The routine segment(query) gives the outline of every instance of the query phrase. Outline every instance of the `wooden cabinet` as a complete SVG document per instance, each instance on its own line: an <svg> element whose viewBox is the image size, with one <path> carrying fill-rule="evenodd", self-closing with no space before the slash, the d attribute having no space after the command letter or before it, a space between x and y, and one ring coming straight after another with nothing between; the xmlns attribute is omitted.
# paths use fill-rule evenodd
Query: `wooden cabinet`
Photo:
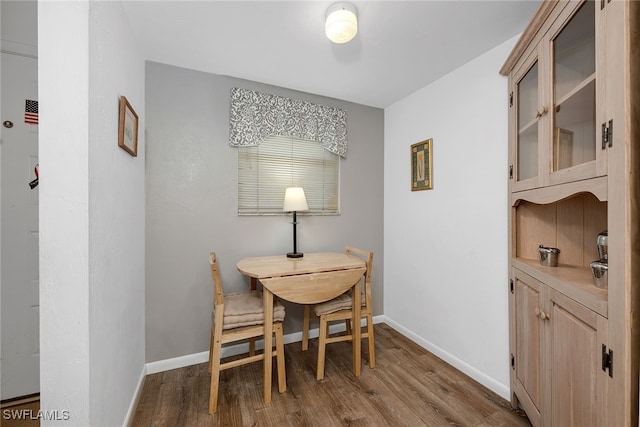
<svg viewBox="0 0 640 427"><path fill-rule="evenodd" d="M604 33L604 21L597 12L597 3L591 2L567 2L559 4L554 12L557 16L546 24L544 32L535 48L520 60L510 74L509 85L514 144L510 154L510 170L513 177L514 191L572 182L607 174L606 159L608 144L600 145L597 123L604 122L603 102L597 102L597 97L604 97L604 89L597 87L601 79L605 80L604 67L596 67L596 63L606 63L605 46L596 46L596 38Z"/></svg>
<svg viewBox="0 0 640 427"><path fill-rule="evenodd" d="M589 1L543 1L500 72L508 78L509 128L509 250L510 266L509 303L512 406L522 406L534 426L638 426L640 316L634 316L640 307L640 178L640 129L640 2L616 0ZM597 259L596 236L606 229L609 233L608 290L595 287L588 264ZM543 267L538 258L538 245L560 248L558 267Z"/></svg>
<svg viewBox="0 0 640 427"><path fill-rule="evenodd" d="M513 359L513 390L533 425L574 426L606 426L606 405L601 404L605 399L607 386L606 375L600 375L602 349L601 344L607 340L607 319L518 269L513 269L514 290L512 296L515 315L514 322L514 345L517 358Z"/></svg>
<svg viewBox="0 0 640 427"><path fill-rule="evenodd" d="M598 59L605 63L606 46L596 46L596 40L605 34L605 20L596 18L598 5L594 2L565 2L556 6L554 20L546 23L545 30L538 43L513 69L509 77L510 100L513 126L513 148L510 153L510 170L515 191L577 181L607 174L607 145L603 148L598 138L598 123L605 123L606 112L595 109L606 104L596 100L605 96L604 83L599 87L600 82L606 80L606 66L595 67ZM605 124L604 130L608 132L609 126Z"/></svg>
<svg viewBox="0 0 640 427"><path fill-rule="evenodd" d="M540 317L543 307L544 294L546 290L545 285L529 276L514 269L513 288L511 303L515 310L515 314L512 326L514 339L512 343L514 348L512 355L512 389L517 395L522 406L534 426L541 425L541 413L544 406L542 386L544 382L543 373L547 371L543 367L546 346L543 338L544 324Z"/></svg>
<svg viewBox="0 0 640 427"><path fill-rule="evenodd" d="M547 307L542 315L550 333L547 341L549 362L547 364L550 388L548 402L549 406L544 413L547 417L545 425L560 426L604 426L609 425L607 421L607 406L605 402L607 394L608 375L602 369L602 345L607 342L607 319L578 303L552 288L548 288Z"/></svg>

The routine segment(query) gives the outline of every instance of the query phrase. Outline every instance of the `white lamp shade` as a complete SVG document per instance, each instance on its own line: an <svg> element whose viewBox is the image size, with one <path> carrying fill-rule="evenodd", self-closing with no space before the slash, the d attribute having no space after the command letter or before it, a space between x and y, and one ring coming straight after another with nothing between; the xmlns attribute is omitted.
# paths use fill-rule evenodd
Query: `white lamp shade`
<svg viewBox="0 0 640 427"><path fill-rule="evenodd" d="M332 5L327 11L326 16L325 29L326 35L332 42L340 44L348 42L354 38L358 29L357 14L357 10L353 4L343 2Z"/></svg>
<svg viewBox="0 0 640 427"><path fill-rule="evenodd" d="M309 210L304 191L302 187L291 187L286 189L284 202L283 211L287 212L296 211L305 211Z"/></svg>

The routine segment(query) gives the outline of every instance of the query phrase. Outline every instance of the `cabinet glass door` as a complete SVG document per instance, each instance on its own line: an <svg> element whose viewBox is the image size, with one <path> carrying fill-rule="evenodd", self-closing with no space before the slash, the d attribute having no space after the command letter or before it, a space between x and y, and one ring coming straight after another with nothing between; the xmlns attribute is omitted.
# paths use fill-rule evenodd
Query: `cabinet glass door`
<svg viewBox="0 0 640 427"><path fill-rule="evenodd" d="M596 119L595 20L595 10L593 2L585 2L553 41L553 67L554 119L551 168L553 172L590 162L596 160Z"/></svg>
<svg viewBox="0 0 640 427"><path fill-rule="evenodd" d="M538 62L536 61L517 84L517 98L518 106L517 129L517 145L516 149L517 155L516 180L521 181L536 177L538 176L538 121L539 115L537 111L538 107Z"/></svg>

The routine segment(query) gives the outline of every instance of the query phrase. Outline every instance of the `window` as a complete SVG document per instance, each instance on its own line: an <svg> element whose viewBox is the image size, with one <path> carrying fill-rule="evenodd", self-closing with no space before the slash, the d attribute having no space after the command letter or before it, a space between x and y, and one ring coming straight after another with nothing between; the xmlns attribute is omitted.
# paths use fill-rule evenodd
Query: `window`
<svg viewBox="0 0 640 427"><path fill-rule="evenodd" d="M339 156L324 149L320 143L296 138L279 136L270 136L257 146L238 147L238 214L245 215L282 214L285 189L292 186L300 186L304 188L310 214L339 214Z"/></svg>

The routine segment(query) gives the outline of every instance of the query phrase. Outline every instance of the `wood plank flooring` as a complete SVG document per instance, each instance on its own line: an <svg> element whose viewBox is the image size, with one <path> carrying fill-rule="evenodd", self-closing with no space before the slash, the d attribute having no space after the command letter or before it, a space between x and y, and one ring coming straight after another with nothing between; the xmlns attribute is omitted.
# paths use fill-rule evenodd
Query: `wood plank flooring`
<svg viewBox="0 0 640 427"><path fill-rule="evenodd" d="M40 427L40 420L38 416L40 408L39 394L34 397L20 399L15 402L4 402L0 404L0 426L5 427Z"/></svg>
<svg viewBox="0 0 640 427"><path fill-rule="evenodd" d="M286 345L287 392L280 395L277 391L274 362L274 385L271 405L264 405L262 393L262 363L256 363L223 371L220 376L220 390L217 414L208 414L209 376L206 363L147 376L132 424L133 427L165 426L404 426L531 426L523 412L512 410L508 402L452 367L384 324L376 324L375 329L376 351L376 369L368 368L368 354L364 344L362 375L357 379L352 374L351 343L336 343L328 346L325 379L316 382L317 339L310 341L309 351L301 352L299 342Z"/></svg>

